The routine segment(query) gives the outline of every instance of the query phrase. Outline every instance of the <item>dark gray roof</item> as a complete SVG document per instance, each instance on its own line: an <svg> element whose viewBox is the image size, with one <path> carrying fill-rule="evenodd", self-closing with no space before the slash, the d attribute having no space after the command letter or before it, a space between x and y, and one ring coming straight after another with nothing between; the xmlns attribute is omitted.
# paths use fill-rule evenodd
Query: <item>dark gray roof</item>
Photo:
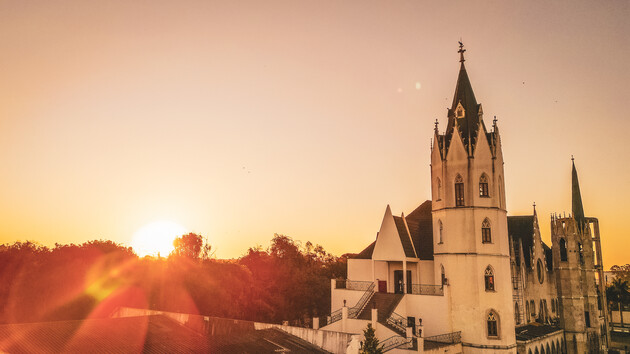
<svg viewBox="0 0 630 354"><path fill-rule="evenodd" d="M430 199L424 202L408 215L406 217L407 222L411 235L412 240L419 258L423 260L433 260L433 233L432 210L432 203Z"/></svg>
<svg viewBox="0 0 630 354"><path fill-rule="evenodd" d="M406 257L416 257L425 260L433 260L433 242L432 204L431 200L427 200L405 217L409 230L408 234L402 218L394 216L394 218ZM362 251L352 258L357 259L371 259L376 240ZM414 247L417 254L414 253ZM413 241L413 248L411 243Z"/></svg>
<svg viewBox="0 0 630 354"><path fill-rule="evenodd" d="M412 242L402 217L393 216L398 232L406 257L410 257L417 258L413 247Z"/></svg>
<svg viewBox="0 0 630 354"><path fill-rule="evenodd" d="M531 267L531 252L534 242L534 221L535 215L527 215L523 216L508 216L508 234L512 237L515 242L515 248L518 244L519 240L522 241L523 249L523 255L525 262L527 268ZM553 265L552 249L543 242L542 243L543 251L546 263L547 270L551 272Z"/></svg>
<svg viewBox="0 0 630 354"><path fill-rule="evenodd" d="M507 216L508 226L508 234L511 236L515 243L515 248L518 244L520 239L522 243L523 249L523 255L527 268L531 267L531 249L533 244L534 224L534 215L528 215L524 216Z"/></svg>
<svg viewBox="0 0 630 354"><path fill-rule="evenodd" d="M543 248L545 256L546 263L546 267L548 271L552 271L553 267L553 256L551 248L548 246L543 242Z"/></svg>
<svg viewBox="0 0 630 354"><path fill-rule="evenodd" d="M203 353L208 351L208 343L202 335L164 316L139 316L137 317L97 319L82 320L0 325L0 352L45 353L74 352L78 353L97 352L121 353L132 352L159 353L163 352L184 353Z"/></svg>
<svg viewBox="0 0 630 354"><path fill-rule="evenodd" d="M358 254L350 258L357 259L371 259L374 248L376 241L374 241L368 246Z"/></svg>
<svg viewBox="0 0 630 354"><path fill-rule="evenodd" d="M92 353L96 352L113 353L270 353L281 351L292 353L327 353L327 352L299 338L275 328L256 330L254 322L190 315L185 325L163 315L143 316L34 323L0 325L0 352L39 353L56 353L61 352Z"/></svg>
<svg viewBox="0 0 630 354"><path fill-rule="evenodd" d="M477 103L464 63L461 64L455 91L451 107L448 111L448 124L444 135L438 141L443 158L449 148L456 124L457 123L458 130L467 151L469 146L471 146L470 151L474 152L477 141L476 141L479 130L483 130L482 137L486 138L490 145L493 138L492 133L488 133L479 112L481 105ZM456 108L460 102L465 110L465 114L463 118L456 118ZM446 150L442 149L446 146Z"/></svg>
<svg viewBox="0 0 630 354"><path fill-rule="evenodd" d="M517 341L527 341L548 335L555 332L562 331L562 329L556 326L538 323L534 322L529 324L518 327L515 329Z"/></svg>

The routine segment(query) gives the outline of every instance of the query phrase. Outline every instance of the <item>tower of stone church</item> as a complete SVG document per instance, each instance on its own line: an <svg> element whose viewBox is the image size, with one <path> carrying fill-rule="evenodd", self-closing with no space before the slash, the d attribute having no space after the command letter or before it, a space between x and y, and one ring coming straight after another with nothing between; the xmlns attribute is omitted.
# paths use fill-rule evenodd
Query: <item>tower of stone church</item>
<svg viewBox="0 0 630 354"><path fill-rule="evenodd" d="M499 130L495 119L490 131L484 124L482 106L476 100L464 63L464 48L460 45L460 69L452 105L448 111L448 122L444 134L440 133L437 121L431 155L432 201L432 216L434 235L434 249L435 279L441 279L449 289L452 330L462 332L462 345L466 353L496 352L501 353L516 353L515 326L512 299L512 291L504 180L503 158Z"/></svg>
<svg viewBox="0 0 630 354"><path fill-rule="evenodd" d="M605 293L599 281L604 278L599 275L601 268L601 249L599 245L599 226L596 218L585 217L575 165L572 165L572 215L563 217L554 215L551 219L551 228L553 260L559 303L560 324L565 332L566 349L568 353L599 353L602 346L606 346L607 338L607 325L605 319Z"/></svg>

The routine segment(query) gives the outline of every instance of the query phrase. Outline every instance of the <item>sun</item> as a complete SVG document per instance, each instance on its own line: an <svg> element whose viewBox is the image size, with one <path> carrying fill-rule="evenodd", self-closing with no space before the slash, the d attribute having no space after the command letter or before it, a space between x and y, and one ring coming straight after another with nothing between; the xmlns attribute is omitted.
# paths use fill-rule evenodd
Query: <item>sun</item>
<svg viewBox="0 0 630 354"><path fill-rule="evenodd" d="M147 256L168 256L173 249L173 243L174 239L188 232L186 228L172 221L167 221L161 220L147 224L135 232L132 238L131 246L137 255L141 257Z"/></svg>

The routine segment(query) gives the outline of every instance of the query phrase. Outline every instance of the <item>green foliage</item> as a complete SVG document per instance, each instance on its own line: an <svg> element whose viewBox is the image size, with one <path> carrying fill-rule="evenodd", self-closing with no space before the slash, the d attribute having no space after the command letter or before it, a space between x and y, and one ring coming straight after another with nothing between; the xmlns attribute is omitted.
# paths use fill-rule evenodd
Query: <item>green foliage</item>
<svg viewBox="0 0 630 354"><path fill-rule="evenodd" d="M364 340L361 344L360 348L359 353L364 354L382 354L383 352L382 348L379 344L379 341L375 335L375 331L370 322L367 327L364 331Z"/></svg>
<svg viewBox="0 0 630 354"><path fill-rule="evenodd" d="M174 249L170 255L180 257L185 257L189 259L199 259L203 244L204 244L202 236L193 233L189 233L176 238L173 242Z"/></svg>
<svg viewBox="0 0 630 354"><path fill-rule="evenodd" d="M110 241L92 241L79 245L56 245L51 249L29 242L0 245L0 323L33 322L107 316L119 306L126 306L268 322L292 321L299 320L304 324L313 316L328 313L330 306L330 278L345 276L345 258L337 258L324 251L322 247L306 243L306 247L286 236L275 235L269 248L265 250L259 246L252 248L239 260L227 261L212 259L210 246L199 235L189 234L179 238L175 252L168 258L137 257L131 248L122 246Z"/></svg>
<svg viewBox="0 0 630 354"><path fill-rule="evenodd" d="M611 270L614 275L616 279L620 279L630 283L630 264L626 264L621 266L617 265L613 265L610 270Z"/></svg>
<svg viewBox="0 0 630 354"><path fill-rule="evenodd" d="M630 300L629 283L621 278L617 278L613 280L611 285L607 287L606 292L606 296L608 301L613 303L615 309L626 306L630 305Z"/></svg>

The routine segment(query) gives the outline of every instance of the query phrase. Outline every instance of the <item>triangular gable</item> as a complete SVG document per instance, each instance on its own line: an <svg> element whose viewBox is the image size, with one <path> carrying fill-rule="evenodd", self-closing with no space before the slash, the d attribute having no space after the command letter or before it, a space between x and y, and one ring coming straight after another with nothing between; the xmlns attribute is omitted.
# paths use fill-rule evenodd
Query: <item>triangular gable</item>
<svg viewBox="0 0 630 354"><path fill-rule="evenodd" d="M401 260L406 258L406 256L394 217L392 213L389 204L386 209L378 236L372 254L372 259L377 260Z"/></svg>

